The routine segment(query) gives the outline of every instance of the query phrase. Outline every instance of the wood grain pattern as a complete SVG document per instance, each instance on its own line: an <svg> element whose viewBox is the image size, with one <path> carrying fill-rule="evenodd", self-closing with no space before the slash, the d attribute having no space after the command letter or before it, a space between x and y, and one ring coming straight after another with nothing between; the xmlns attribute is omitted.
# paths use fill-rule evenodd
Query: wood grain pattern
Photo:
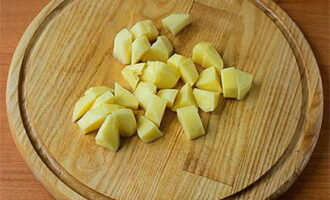
<svg viewBox="0 0 330 200"><path fill-rule="evenodd" d="M196 5L197 9L196 13L201 12L199 11L197 10L204 10L202 9L209 11L209 7L206 6L201 4L198 4ZM233 62L238 58L230 58L231 54L232 55L231 51L235 52L235 49L230 49L229 47L229 50L224 51L224 53L228 52L228 56L227 58L229 63L230 59L231 59L235 60ZM42 115L46 114L44 113L38 113L34 115L36 115L36 116L31 115L33 116L31 117L38 120L44 120L44 118L42 118ZM30 99L30 102L26 105L30 105L31 107L35 107L37 104L37 102L34 102L33 99ZM35 72L29 71L28 70L27 76L28 78L28 73L32 73L31 74L30 76L32 77ZM42 70L40 71L35 71L41 74L43 69L37 68L34 69L38 70ZM72 73L72 71L68 70L69 71L65 71L66 68L64 68L65 73L71 73ZM180 47L178 49L179 52L180 50L180 48L182 48L182 52L184 52L185 51L183 47ZM65 75L61 74L59 76L60 79L62 77L64 81L64 78L61 76L66 76ZM92 145L92 143L90 144L85 142L85 143L82 144L84 145ZM75 73L79 73L79 69L78 67L78 72L74 71L73 71L73 75ZM40 52L43 52L41 53L45 52L45 48L43 51L40 50ZM36 81L35 85L41 84L37 82ZM55 70L51 72L56 72L56 70L59 70L55 68ZM42 97L42 92L43 91L38 91L41 92L40 94ZM144 150L148 151L150 150L143 149L142 151ZM39 121L37 121L34 123L39 123ZM285 143L283 149L285 149L285 145L286 147ZM212 12L216 14L214 15L217 15L216 12ZM63 30L65 30L65 27L63 27ZM181 40L184 38L178 38ZM230 165L230 163L232 161L228 161ZM271 166L272 164L273 163L268 164ZM43 89L41 88L39 88L39 90ZM172 129L173 129L173 127L169 127ZM71 155L74 157L75 157L75 155ZM185 180L188 182L189 182L189 180ZM182 142L184 143L184 141L179 141ZM278 153L281 154L281 151ZM198 172L193 172L196 173L198 174ZM31 68L33 69L33 65ZM283 114L287 114L289 113L285 113ZM133 144L129 144L129 146L131 145ZM193 150L196 148L192 148ZM119 72L117 71L118 72L113 72L115 73ZM85 140L84 138L81 139ZM275 159L274 159L275 161L274 162L277 160ZM232 43L235 44L235 42ZM65 44L66 43L62 44L65 45ZM177 45L178 47L179 45L179 44ZM245 52L243 51L242 51L243 53ZM48 60L46 59L45 59L46 61ZM70 74L71 77L72 74ZM105 81L103 80L102 80L103 82ZM30 84L30 83L31 82L27 83ZM39 116L38 115L37 114L41 115ZM170 120L171 119L167 120L170 121ZM168 129L165 127L164 127L164 128ZM131 143L131 141L128 142ZM235 161L232 162L235 163ZM263 173L261 172L260 172L261 174ZM209 176L207 175L206 175L207 177ZM219 28L221 27L220 25ZM188 34L190 33L185 33ZM31 57L33 58L32 55ZM97 59L99 58L94 58ZM239 62L239 57L238 60ZM43 64L46 65L48 64ZM69 66L64 66L67 67ZM26 102L28 99L27 97L27 99ZM44 110L39 110L42 111ZM37 118L39 117L40 117L41 118ZM45 140L46 141L47 137ZM133 143L135 142L134 140ZM151 147L146 147L149 148ZM94 152L89 152L92 153ZM241 156L236 156L239 157ZM81 161L84 162L86 161ZM82 169L85 170L87 169ZM235 173L234 176L235 178ZM141 194L144 195L146 194ZM249 4L248 6L250 6ZM212 7L211 9L213 9ZM192 26L191 28L193 28ZM42 39L44 39L43 37ZM59 45L61 45L60 43ZM44 54L43 56L45 56ZM96 79L95 81L97 81ZM28 87L27 85L26 87ZM28 91L27 89L26 91ZM53 95L55 95L54 93ZM50 103L52 103L51 101ZM230 103L232 103L231 101ZM170 132L169 134L171 134ZM187 145L189 145L188 143ZM184 156L183 158L185 158ZM193 169L192 171L194 171ZM153 173L152 171L151 173ZM82 7L83 9L83 6ZM193 8L194 10L194 7ZM187 52L187 49L186 50ZM244 58L243 59L244 61ZM31 79L32 81L32 78ZM55 91L56 93L56 90ZM32 91L31 92L32 94ZM54 117L55 119L55 116ZM212 120L212 117L211 118ZM43 121L40 121L41 122ZM267 166L266 167L267 169Z"/></svg>

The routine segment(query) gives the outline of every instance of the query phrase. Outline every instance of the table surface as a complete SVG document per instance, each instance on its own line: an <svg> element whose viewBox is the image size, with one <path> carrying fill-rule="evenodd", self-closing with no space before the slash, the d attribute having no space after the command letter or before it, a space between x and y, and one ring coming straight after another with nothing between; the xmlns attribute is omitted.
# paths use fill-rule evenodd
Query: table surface
<svg viewBox="0 0 330 200"><path fill-rule="evenodd" d="M6 114L5 101L5 93L7 76L9 67L13 53L22 35L29 24L38 13L50 0L0 0L0 23L1 21L0 30L0 199L25 199L42 200L53 199L50 195L34 177L20 156L16 148L10 132ZM302 200L306 199L330 199L330 151L329 146L330 142L329 115L330 108L329 106L330 54L329 12L330 8L329 4L329 0L275 0L296 22L302 30L310 44L318 61L323 82L325 102L325 112L320 137L310 161L300 176L294 184L280 199Z"/></svg>

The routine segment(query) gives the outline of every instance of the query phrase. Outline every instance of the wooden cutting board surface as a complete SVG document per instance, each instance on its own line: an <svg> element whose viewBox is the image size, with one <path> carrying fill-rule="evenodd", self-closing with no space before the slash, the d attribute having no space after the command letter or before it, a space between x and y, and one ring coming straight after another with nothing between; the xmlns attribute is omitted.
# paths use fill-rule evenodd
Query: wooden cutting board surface
<svg viewBox="0 0 330 200"><path fill-rule="evenodd" d="M116 0L58 0L50 3L38 16L27 30L17 49L11 65L7 89L7 108L12 132L19 150L35 175L55 197L77 199L171 199L262 198L272 197L285 190L292 182L307 162L317 139L321 123L323 106L323 91L318 67L310 47L295 24L277 5L270 1L247 0L197 1L188 0L163 2L147 1L139 3L133 0L122 1ZM136 137L125 139L119 152L113 153L95 145L94 138L96 133L85 136L79 133L78 127L71 122L72 109L76 101L88 87L95 85L113 86L115 81L125 85L119 73L123 66L112 57L113 38L118 31L144 19L152 19L163 34L169 37L178 53L189 56L194 45L201 41L208 41L214 44L223 57L226 66L234 66L254 75L254 84L249 96L244 101L222 100L215 112L211 114L201 113L207 132L206 136L193 141L186 140L174 112L167 111L160 129L166 134L162 139L150 144L145 144ZM191 13L192 24L175 38L161 27L160 19L174 12Z"/></svg>

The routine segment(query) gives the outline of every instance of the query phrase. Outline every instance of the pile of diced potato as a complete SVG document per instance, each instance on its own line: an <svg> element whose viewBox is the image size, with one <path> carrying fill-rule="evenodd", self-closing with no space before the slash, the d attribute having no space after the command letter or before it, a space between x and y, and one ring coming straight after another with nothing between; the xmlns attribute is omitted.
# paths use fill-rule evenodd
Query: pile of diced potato
<svg viewBox="0 0 330 200"><path fill-rule="evenodd" d="M225 98L234 98L241 100L248 94L252 84L252 75L232 67L224 69L223 60L212 44L208 42L200 42L192 49L192 58L175 53L171 42L165 35L161 35L151 20L147 20L136 23L130 30L124 28L115 36L113 54L117 60L126 66L122 69L121 74L130 86L129 90L116 83L114 89L102 86L90 87L75 105L72 121L76 121L82 132L87 133L98 130L95 140L97 144L116 152L120 145L120 137L129 137L137 133L141 140L145 142L152 142L164 135L159 128L161 124L166 108L176 112L180 123L186 136L190 139L195 139L205 134L205 130L199 114L198 108L205 112L212 112L217 108L221 92ZM172 14L162 20L163 25L173 34L177 34L190 23L189 14ZM202 67L203 71L199 75L195 63ZM183 84L178 84L181 78Z"/></svg>

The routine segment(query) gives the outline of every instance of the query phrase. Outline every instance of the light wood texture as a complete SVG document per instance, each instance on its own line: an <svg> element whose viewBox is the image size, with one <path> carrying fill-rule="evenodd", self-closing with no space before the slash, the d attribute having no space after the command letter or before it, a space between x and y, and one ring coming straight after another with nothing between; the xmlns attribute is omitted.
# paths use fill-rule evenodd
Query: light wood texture
<svg viewBox="0 0 330 200"><path fill-rule="evenodd" d="M201 181L208 190L205 194L203 190L207 190L202 187L198 191L195 189L196 193L195 194L187 193L180 194L179 192L178 195L196 195L196 193L200 192L200 195L207 195L207 192L210 192L209 194L215 191L212 191L212 187L215 189L216 192L219 194L224 196L239 190L260 177L258 177L268 170L269 167L271 167L275 161L276 162L288 145L287 143L290 141L289 139L294 135L285 135L289 137L287 140L286 139L283 140L287 141L287 143L281 141L276 142L276 140L272 141L272 144L279 144L280 147L275 149L277 152L273 152L274 157L270 156L269 160L267 161L267 158L265 158L259 161L262 165L261 167L257 161L256 164L253 163L253 165L260 166L261 168L254 169L254 166L251 167L252 170L256 170L257 173L252 173L255 174L255 177L249 177L249 178L244 177L245 175L249 173L244 173L244 170L249 170L248 166L244 164L244 161L249 163L249 159L252 159L247 156L247 158L242 161L243 164L242 165L244 167L238 166L238 163L242 163L240 162L244 155L249 155L245 151L252 151L255 150L256 152L260 152L261 154L259 156L261 157L266 154L262 154L262 149L265 149L263 147L259 147L260 149L259 151L258 148L252 148L253 146L249 147L249 145L253 145L253 142L258 142L258 140L253 141L254 137L258 137L258 134L263 134L257 131L253 131L253 133L249 133L248 136L242 136L239 132L234 132L236 135L230 135L230 132L226 133L225 129L223 130L224 133L218 133L218 134L225 134L221 136L224 137L222 140L221 137L214 137L215 134L213 134L214 138L212 138L212 132L209 133L211 135L204 138L200 143L198 140L192 144L181 138L182 133L176 134L178 139L176 141L172 139L175 139L174 135L173 133L167 133L167 139L159 144L156 143L150 147L148 146L145 147L136 140L136 138L132 139L132 141L128 141L129 144L124 144L128 146L124 146L122 151L130 151L131 146L136 145L137 147L134 147L140 150L131 155L136 156L135 154L144 154L143 151L147 151L150 152L151 156L154 155L159 157L159 154L157 152L153 152L155 150L156 151L162 152L161 154L164 154L164 149L167 151L169 150L163 147L167 144L173 145L175 148L170 152L171 155L175 155L176 150L177 152L180 152L182 155L178 155L181 160L184 161L183 164L177 166L171 164L166 164L163 173L166 173L166 171L171 172L173 166L175 169L173 169L178 171L178 173L181 173L181 170L184 173L186 172L184 170L191 172L193 174L185 175L183 174L187 180L183 180L190 183L189 178L193 178L190 180L199 179L200 177L197 176L194 177L188 177L194 175L194 174L201 175L208 178L216 180L217 182L221 182L226 184L220 184L212 181L208 181L204 179ZM248 13L250 15L247 11L248 9L252 9L250 11L257 13L255 15L256 17L260 17L265 20L265 25L268 28L273 28L275 33L275 38L276 38L276 32L279 39L285 39L281 37L281 32L277 30L277 28L272 24L271 20L269 22L266 20L267 18L262 18L262 11L261 14L258 14L260 12L259 8L254 7L255 6L249 3L244 2L241 4L243 8L235 9L238 2L241 3L241 1L234 1L230 2L234 4L224 4L220 6L225 6L225 8L211 8L209 6L205 5L205 2L201 3L198 2L194 4L191 11L194 19L196 19L196 26L190 26L190 31L198 30L198 25L202 25L208 28L214 27L217 28L214 30L221 29L224 32L222 33L224 39L229 39L227 44L219 45L219 50L223 52L225 60L228 63L232 62L233 65L240 64L240 62L244 62L241 64L247 67L246 70L249 70L248 66L250 65L245 63L248 61L245 55L248 55L252 57L252 62L256 62L259 68L258 62L260 62L260 57L257 57L258 53L260 54L260 52L255 52L255 54L249 55L249 50L256 50L252 48L252 49L249 49L250 47L243 47L242 51L241 49L236 49L232 47L235 47L235 44L237 44L236 40L238 36L236 34L241 34L241 31L239 30L240 27L238 26L238 30L237 33L228 38L228 33L225 32L229 30L234 29L237 27L232 25L231 27L223 27L223 24L220 23L225 23L221 21L214 22L216 20L212 21L212 19L216 19L220 17L224 17L226 21L234 20L233 22L234 25L237 19L237 23L240 22L239 17L236 19L235 13L229 13L228 18L225 18L228 13L224 12L224 13L218 12L220 10L230 11L230 12L238 12L238 14L243 16ZM49 92L48 91L42 91L45 87L41 87L39 85L35 84L35 88L31 88L31 84L33 85L34 81L45 81L43 79L37 80L39 77L34 77L34 73L43 73L42 70L49 70L52 72L52 75L58 74L58 78L62 80L72 78L72 76L80 76L81 72L79 70L86 70L83 75L88 75L89 73L95 73L93 72L92 66L84 66L82 68L76 67L76 68L69 69L66 62L56 66L56 64L52 62L53 66L49 66L47 64L42 65L43 67L39 66L39 64L43 62L43 60L49 62L49 58L44 57L45 55L41 56L44 57L43 59L38 58L39 53L47 53L47 51L41 50L41 48L45 47L43 44L45 44L45 41L41 42L43 40L49 39L48 37L42 36L43 34L55 34L55 35L59 34L53 33L51 27L58 28L56 25L60 27L66 25L63 23L57 22L58 24L56 24L55 19L54 22L49 23L49 25L46 27L42 34L40 34L39 44L37 43L31 52L31 56L28 59L25 66L30 66L29 70L25 70L27 73L23 75L28 78L25 79L30 81L26 81L26 88L24 91L31 93L40 92L40 94L46 92L47 95ZM70 131L63 131L60 135L55 135L53 130L53 133L51 133L50 128L52 129L52 127L46 127L39 126L40 121L37 120L44 120L46 118L49 120L48 117L45 117L45 114L49 116L51 120L58 120L58 116L55 116L51 118L52 110L46 111L46 113L39 113L41 117L42 114L43 118L38 118L38 110L33 111L33 109L40 109L40 111L45 112L45 108L38 108L38 100L33 97L33 95L28 95L28 93L23 96L27 95L27 98L24 98L24 101L27 102L26 105L28 106L26 108L33 107L33 109L30 108L28 112L32 112L32 113L28 113L29 118L31 116L30 119L33 119L31 122L34 123L35 126L39 126L37 129L42 130L43 135L37 135L37 137L44 137L42 142L49 142L50 139L45 138L47 137L47 134L54 134L52 137L54 137L52 140L56 140L62 141L63 144L63 139L64 137L72 137L72 139L82 140L80 141L83 146L87 146L98 149L96 151L102 151L102 156L107 157L105 155L109 152L103 151L96 147L93 147L92 136L88 138L89 141L86 141L87 139L78 135L77 137L77 127L70 127ZM238 152L235 152L231 154L229 153L234 159L233 160L226 158L226 155L228 155L228 152L224 151L223 149L219 149L214 151L208 151L208 149L205 150L201 148L203 143L209 145L210 140L211 141L217 141L218 140L220 143L218 145L221 147L224 144L220 142L224 142L225 138L227 141L236 141L235 139L243 137L243 144L238 143L243 146L238 146ZM179 38L176 39L172 38L173 41L175 41L175 45L177 47L177 51L184 53L184 54L189 55L191 47L188 46L201 39L202 36L204 34L200 33L195 36L189 36L193 34L191 32L189 33L189 29L187 29L187 32L179 36ZM221 119L223 115L227 115L229 119L224 119L224 120L229 120L235 118L235 112L232 111L240 108L235 107L242 107L242 105L240 105L237 102L227 102L223 103L221 107L219 107L219 111L223 113L220 115ZM113 71L113 73L118 73L119 69L118 62L115 66L111 66L110 70L108 64L113 63L115 61L111 60L112 58L108 58L105 56L104 63L98 67L99 72L95 72L101 74L103 69L104 71ZM217 162L220 162L222 165L224 162L225 166L217 166L215 163L213 166L211 162L207 164L210 164L211 166L204 166L206 164L198 161L200 157L202 160L204 155L199 156L199 151L205 152L206 155L213 159L219 158L224 159ZM83 82L81 84L95 84L95 83L102 83L111 85L114 80L101 80L106 77L97 77L95 75L90 77L94 77L94 79L90 80L90 82L86 81L86 83ZM101 40L107 40L109 36L108 35L115 34L117 32L113 30L109 31L105 28L106 30L102 30L97 29L99 32L92 36L95 37L99 33ZM304 49L304 53L309 54L308 56L304 56L303 59L308 58L309 55L311 57L311 61L306 60L312 64L311 70L316 70L316 72L311 72L312 76L316 75L312 73L317 73L317 68L315 68L316 65L311 54L307 47L307 50ZM294 64L288 66L291 66L292 74L290 75L299 74L299 69L303 68L304 66L303 64L299 65L299 61L298 64L294 63L294 61L291 61ZM284 113L276 113L276 110L273 107L276 116L284 115L284 119L286 115L289 116L287 119L294 118L294 114L291 114L289 111L290 109L284 109L288 111ZM161 175L159 184L161 186L159 190L161 191L162 189L161 187L166 187L167 185L161 183L164 182L166 183L168 177L166 175ZM82 169L86 170L87 169L91 171L88 171L89 174L93 173L95 166L90 167L84 164L89 160L80 161L81 162L84 162L80 164L85 165L85 166L82 166ZM215 121L220 116L216 114L212 116L209 124L210 130L212 127L215 127L213 124ZM97 157L91 149L85 149L92 152L89 152L89 156L95 156L87 158L84 157L82 159L88 159L91 158L92 159L98 158L102 159L102 157ZM290 52L290 48L293 48L288 45L285 41L283 41L283 44L276 44L282 47L281 45L285 46L282 49ZM279 62L288 62L290 64L290 60L295 60L296 55L291 55L291 57L281 60ZM201 13L206 12L209 13L210 17L205 19L201 19L197 17L201 15ZM230 176L223 176L222 173L214 173L218 171L222 172L223 170L230 169L229 174ZM295 28L295 26L290 27L297 31L299 42L305 42L303 38L301 38L300 32ZM80 95L83 89L79 91L75 91L76 94L70 94L68 93L68 90L66 94L61 94L61 95L76 95L76 99ZM250 41L252 43L251 46L253 46L254 41L251 41L253 38L249 35L248 30L244 30L248 38L247 41ZM281 85L281 87L284 87L284 91L287 90L289 93L292 88L287 85L284 85L280 83L277 84ZM62 154L63 157L63 152L54 152L57 147L52 147L54 149L52 150L51 155L57 154L59 157ZM101 47L106 49L99 49L96 47L96 50L100 50L101 53L107 49L107 48L111 50L111 40L108 47ZM255 93L256 97L253 97L253 94L251 94L251 102L253 98L255 98L254 101L258 100L258 98L261 98L260 95ZM65 159L69 159L69 161L66 162L73 162L70 160L70 158L56 158L56 161L64 159L63 163L65 166ZM211 37L216 38L216 36L208 35L207 38L213 42L217 42ZM185 41L190 40L183 38L184 36L191 37L191 38L197 37L193 41ZM218 153L221 155L221 152L224 156L216 156L214 158L211 157L215 155L214 154L216 151L220 151ZM54 87L58 79L53 79L52 88L56 90L56 87ZM84 176L81 178L85 178L85 175L83 175L84 172L76 172L77 176ZM61 13L61 17L66 18L70 13L70 9L68 9L67 13L69 14L65 16L64 13ZM266 130L268 128L271 130L270 132L277 132L273 130L277 129L271 129L270 125L265 125ZM251 21L243 21L244 25L251 25L249 23L254 24ZM305 98L309 98L308 95L314 94L314 91L307 91L307 96ZM94 41L91 39L87 41L91 41L93 45L91 45L92 47L93 45L97 46L100 45L98 43L94 43ZM92 59L95 59L97 61L97 59L103 59L102 56L91 57ZM276 89L279 91L283 91L283 88L275 88L273 92L276 94ZM267 69L271 71L268 73L273 72L275 63L273 63L273 68L268 66L270 69ZM67 112L65 112L66 108L60 108L63 111L62 115L67 115ZM70 181L72 177L64 177L64 181ZM171 159L176 158L175 156L170 156L169 154L168 157L170 159L167 162L171 162ZM312 137L311 141L307 141L308 144L310 143L313 144L315 137ZM184 47L182 45L180 46L179 42L187 43L187 46ZM298 111L295 112L300 113L299 107L301 104L295 105ZM275 108L278 103L278 99L272 104ZM139 191L137 188L138 192L140 192L140 195L145 195L143 192L149 192L149 191ZM278 133L273 133L273 135L276 139L276 137L280 137L281 135L277 135ZM243 106L243 108L246 108L249 105L249 102L242 102L248 105ZM207 169L206 171L197 171L203 167ZM170 129L167 126L163 126L164 131ZM58 104L59 102L46 102L51 104L53 103L53 105ZM175 123L169 126L173 126L171 129L175 129L176 126ZM87 45L83 43L76 42L77 45ZM309 82L310 80L305 80L305 84L312 84ZM49 42L47 47L49 44L59 45L54 42ZM60 51L57 53L62 54L61 56L65 56L65 52L63 53ZM304 99L304 92L301 92L301 98ZM227 121L221 122L222 118L219 123L228 124ZM234 124L227 128L238 127ZM297 79L297 83L299 85L300 83L300 77ZM263 111L267 113L273 114L272 111ZM52 97L59 96L57 94L61 93L50 94L55 96ZM151 169L150 176L153 172L152 170L155 170L157 172L157 169ZM72 51L77 53L83 54L84 52ZM67 109L71 109L72 105L68 105ZM93 27L90 27L89 30L95 31ZM33 62L40 62L38 65L33 64ZM108 169L111 169L113 167L113 164L110 165ZM66 45L70 44L71 40L68 40ZM268 195L266 190L262 195ZM75 60L72 61L83 62L84 63L85 61ZM284 176L288 176L289 177L290 173L286 173ZM170 191L168 189L172 188L164 188L165 191ZM94 52L95 50L88 50L87 48L86 52L91 51ZM63 121L65 123L65 117L59 117L59 118L63 118ZM314 124L315 126L320 125L318 123L311 123ZM244 144L244 142L252 142L250 144ZM289 146L291 146L298 144L296 142L292 142L294 144ZM52 188L53 192L56 192L56 188ZM222 40L218 41L221 44L223 41L226 41L222 39ZM239 43L248 46L245 42ZM293 100L295 98L299 99L298 97L292 96ZM315 106L316 111L320 106ZM62 41L64 45L65 41L62 41L62 39L59 39L59 41ZM319 112L316 112L316 120ZM179 180L178 184L180 184L180 177L177 177ZM214 187L220 187L219 191L216 191L218 189ZM222 190L222 188L230 188L226 190ZM74 100L68 100L71 101L71 104L73 104ZM267 118L263 119L266 124ZM310 149L306 148L304 150L307 150L307 153ZM273 187L272 189L277 189L277 186ZM264 70L264 73L267 74L267 70ZM249 123L252 123L253 120L249 120ZM193 184L188 187L195 187ZM105 191L110 188L103 188ZM135 16L133 18L140 18L138 16ZM63 59L58 59L58 61L63 61ZM291 78L289 73L287 78ZM81 86L82 88L87 87L84 85ZM249 137L247 141L244 137ZM282 179L280 179L285 181L286 179L282 177ZM267 36L264 40L268 41ZM31 163L29 164L36 165L36 163ZM217 7L217 5L212 5L213 7ZM235 54L244 54L239 56ZM253 104L250 103L250 106L253 107ZM73 136L64 136L70 134ZM47 150L51 150L49 147L47 147ZM127 152L122 152L122 154L126 154ZM188 160L185 154L188 154ZM119 155L125 158L125 155ZM300 166L300 163L297 163L297 166ZM109 180L105 180L107 183L109 183ZM60 71L60 68L62 67L62 72ZM278 78L274 77L274 79L278 80ZM319 97L317 100L323 99ZM262 124L262 120L258 120ZM43 154L44 152L39 152L40 154ZM198 22L199 19L203 22ZM97 23L92 26L97 26ZM272 51L268 52L271 55ZM37 70L33 72L33 71L28 71L31 70ZM287 102L284 102L287 107ZM46 152L46 157L49 158ZM137 164L140 161L136 160ZM46 184L46 187L49 183L43 183ZM173 187L173 185L168 185L168 186ZM184 7L179 9L186 9ZM285 19L285 15L283 13L284 19ZM74 81L74 80L67 80L67 81ZM50 85L46 86L46 87L51 87ZM227 187L233 185L234 187ZM211 197L211 196L204 196L204 197ZM78 161L79 164L79 159L74 161ZM275 4L273 8L276 8ZM79 9L73 6L75 9ZM84 9L83 5L81 9ZM136 20L133 20L132 24ZM252 63L250 64L252 69ZM316 85L320 83L316 82ZM72 90L75 86L72 86ZM249 118L247 114L246 118ZM311 118L313 115L309 115ZM230 122L236 122L232 120ZM34 130L31 130L32 132L35 132ZM36 131L36 135L39 131ZM296 141L295 138L292 141ZM49 162L48 164L54 164ZM109 175L115 175L109 173ZM236 180L242 180L235 182ZM131 181L129 184L131 184L133 181ZM103 186L103 187L109 187L109 186ZM69 90L71 86L66 86L69 87ZM55 122L53 125L56 126ZM206 2L206 4L211 5ZM276 11L281 13L281 11ZM98 13L98 15L103 13ZM74 33L72 35L75 35L76 33ZM107 34L104 36L102 34ZM48 52L50 56L50 51ZM66 50L71 52L71 50ZM281 70L276 68L276 70ZM262 74L262 72L257 72ZM302 84L304 83L304 78ZM262 83L267 85L267 83ZM242 115L244 120L244 115ZM280 120L287 121L283 119ZM55 137L60 137L56 139ZM269 151L267 157L269 156ZM105 166L100 166L105 168ZM66 169L71 169L68 167ZM241 175L236 175L241 173ZM221 186L216 186L216 184ZM164 196L159 196L159 198ZM270 2L269 5L272 5ZM267 55L267 52L264 53ZM264 89L267 92L268 90ZM60 101L60 98L57 101ZM274 116L271 117L271 120ZM290 127L287 127L290 130ZM227 143L224 143L225 146ZM29 163L29 160L26 161ZM154 194L157 195L157 192ZM255 30L253 28L250 29ZM261 41L263 38L261 37ZM284 81L285 77L283 77ZM261 89L261 93L263 90ZM305 91L303 89L300 90ZM174 117L170 115L170 117ZM222 125L220 127L224 127ZM312 130L317 132L316 130ZM63 137L61 138L61 134ZM35 137L35 135L31 137ZM52 142L52 146L54 142ZM213 144L211 144L211 148ZM78 154L82 152L78 152ZM303 156L305 152L303 152ZM78 145L79 141L77 142ZM210 187L211 191L209 190ZM112 13L109 13L109 15ZM289 23L292 24L292 22ZM258 33L258 31L255 32ZM229 38L232 38L231 40ZM82 48L79 48L77 50ZM281 67L284 68L284 66ZM84 78L81 79L84 80ZM291 83L294 84L294 82ZM266 87L263 85L260 85ZM293 88L293 91L295 88ZM281 97L278 98L281 99ZM33 122L33 120L36 120ZM218 130L214 128L215 130ZM33 141L37 143L36 141ZM61 145L61 143L58 144ZM268 143L265 143L265 145ZM174 143L176 146L174 146ZM42 151L45 149L42 149ZM63 151L66 151L65 149ZM93 175L90 175L92 177ZM42 182L45 180L42 180ZM182 185L179 186L182 187ZM102 187L100 188L102 190ZM133 188L136 189L136 187ZM88 188L85 188L87 190ZM179 198L180 196L177 196Z"/></svg>

